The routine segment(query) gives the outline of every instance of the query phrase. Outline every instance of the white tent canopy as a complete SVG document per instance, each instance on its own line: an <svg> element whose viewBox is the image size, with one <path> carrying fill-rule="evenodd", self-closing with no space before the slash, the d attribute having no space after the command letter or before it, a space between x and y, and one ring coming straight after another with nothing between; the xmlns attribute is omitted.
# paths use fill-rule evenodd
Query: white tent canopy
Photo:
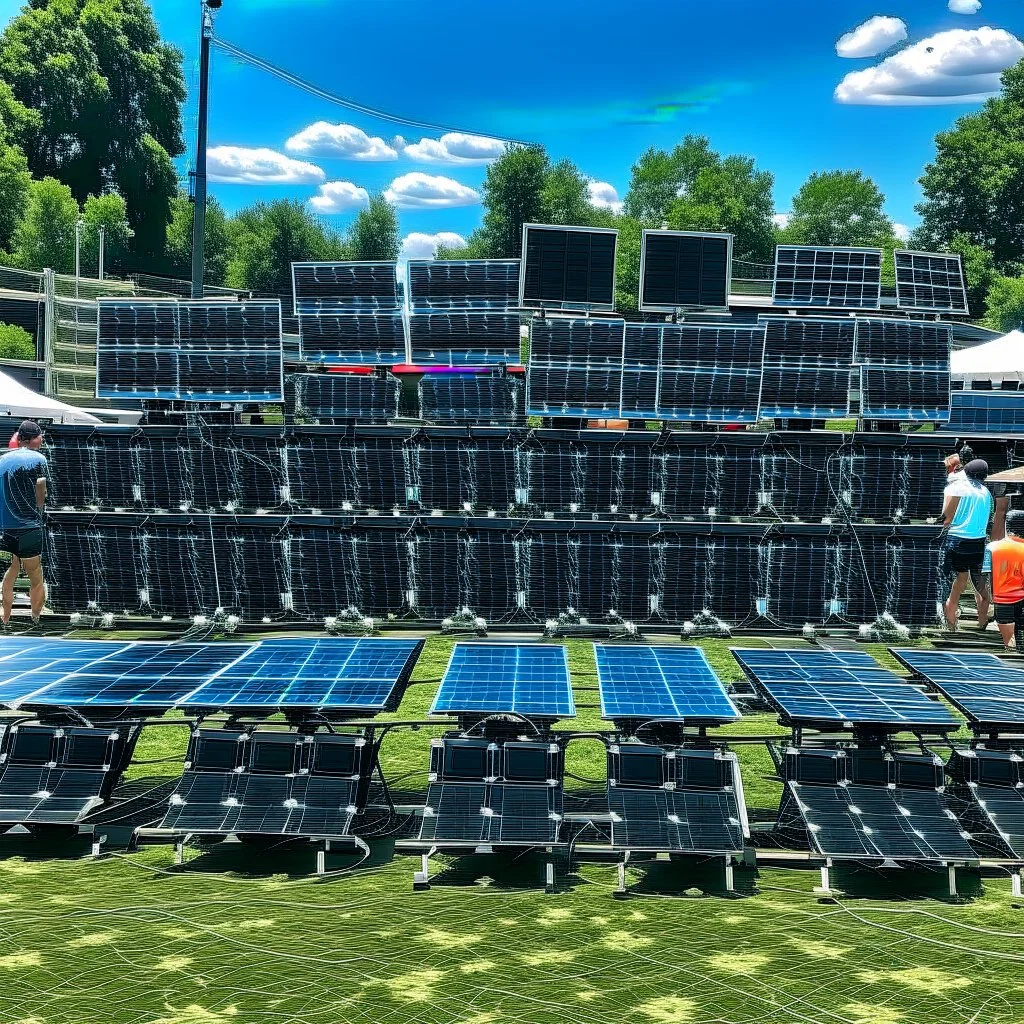
<svg viewBox="0 0 1024 1024"><path fill-rule="evenodd" d="M0 414L19 419L41 419L60 424L98 424L102 421L89 413L46 396L35 393L8 375L0 372Z"/></svg>
<svg viewBox="0 0 1024 1024"><path fill-rule="evenodd" d="M978 379L996 382L1007 380L1024 381L1024 333L1016 330L1002 337L975 347L953 352L951 359L951 372L955 379L973 380Z"/></svg>

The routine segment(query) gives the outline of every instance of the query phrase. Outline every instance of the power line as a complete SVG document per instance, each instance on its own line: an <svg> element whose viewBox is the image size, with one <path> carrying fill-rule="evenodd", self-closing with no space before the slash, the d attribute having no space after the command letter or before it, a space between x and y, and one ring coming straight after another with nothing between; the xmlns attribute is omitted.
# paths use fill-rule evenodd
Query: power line
<svg viewBox="0 0 1024 1024"><path fill-rule="evenodd" d="M469 131L464 128L442 125L407 118L380 110L334 94L266 60L241 49L226 41L215 36L211 42L226 53L314 96L357 112L401 125L439 133L456 133L486 137L514 145L529 145L521 140L510 139L484 132Z"/></svg>

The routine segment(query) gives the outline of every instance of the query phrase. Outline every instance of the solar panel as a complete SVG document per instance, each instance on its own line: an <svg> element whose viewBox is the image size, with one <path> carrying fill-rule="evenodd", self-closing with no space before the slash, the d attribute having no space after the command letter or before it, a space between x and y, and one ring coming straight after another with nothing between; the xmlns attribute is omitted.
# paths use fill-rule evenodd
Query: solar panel
<svg viewBox="0 0 1024 1024"><path fill-rule="evenodd" d="M427 373L421 379L419 385L420 412L423 419L432 422L480 422L496 424L512 423L525 416L525 381L520 378L495 374L457 373Z"/></svg>
<svg viewBox="0 0 1024 1024"><path fill-rule="evenodd" d="M419 312L409 317L411 356L413 363L459 365L501 363L519 363L521 342L519 313L453 310L446 312Z"/></svg>
<svg viewBox="0 0 1024 1024"><path fill-rule="evenodd" d="M776 247L776 257L773 296L773 305L863 309L877 309L880 305L882 250L870 248L824 247L781 245Z"/></svg>
<svg viewBox="0 0 1024 1024"><path fill-rule="evenodd" d="M401 312L375 313L344 313L300 314L299 319L301 356L304 361L340 365L379 365L405 362L406 356L405 319Z"/></svg>
<svg viewBox="0 0 1024 1024"><path fill-rule="evenodd" d="M522 262L519 286L519 306L552 306L558 308L612 309L614 305L614 288L617 229L566 227L526 223L523 227Z"/></svg>
<svg viewBox="0 0 1024 1024"><path fill-rule="evenodd" d="M98 308L96 397L146 400L215 401L281 401L283 397L283 356L280 300L248 300L241 302L184 301L180 302L99 299Z"/></svg>
<svg viewBox="0 0 1024 1024"><path fill-rule="evenodd" d="M756 682L779 682L864 683L876 685L905 685L905 678L883 668L867 653L856 651L834 651L815 649L783 649L731 648L731 652L749 677Z"/></svg>
<svg viewBox="0 0 1024 1024"><path fill-rule="evenodd" d="M124 642L53 640L38 638L6 638L0 638L0 704L14 704L31 694L57 681L86 661L108 656L122 650L128 645Z"/></svg>
<svg viewBox="0 0 1024 1024"><path fill-rule="evenodd" d="M530 354L528 369L526 402L528 414L547 416L606 416L618 414L621 394L622 358L625 323L621 319L595 320L577 318L546 317L532 319Z"/></svg>
<svg viewBox="0 0 1024 1024"><path fill-rule="evenodd" d="M340 373L321 374L294 374L285 379L289 402L298 417L320 420L342 419L363 422L385 422L398 416L400 381L391 375Z"/></svg>
<svg viewBox="0 0 1024 1024"><path fill-rule="evenodd" d="M410 307L415 310L482 309L505 309L517 306L520 260L411 260L407 266Z"/></svg>
<svg viewBox="0 0 1024 1024"><path fill-rule="evenodd" d="M395 262L350 261L346 262L308 262L292 264L293 294L295 312L298 316L344 310L350 312L382 312L400 309L402 301L397 278L397 266Z"/></svg>
<svg viewBox="0 0 1024 1024"><path fill-rule="evenodd" d="M678 646L642 646L594 644L603 717L609 719L647 718L712 721L726 721L738 718L739 714L701 648Z"/></svg>
<svg viewBox="0 0 1024 1024"><path fill-rule="evenodd" d="M938 428L944 431L971 433L990 433L1004 436L1024 433L1024 392L1004 390L982 391L952 390L949 420Z"/></svg>
<svg viewBox="0 0 1024 1024"><path fill-rule="evenodd" d="M490 643L456 643L453 652L430 713L510 713L545 718L573 717L575 711L570 683L566 648L559 646L525 645Z"/></svg>
<svg viewBox="0 0 1024 1024"><path fill-rule="evenodd" d="M774 417L820 419L848 415L850 406L849 397L855 338L855 323L848 319L824 319L760 316L759 321L766 329L760 404L761 417Z"/></svg>
<svg viewBox="0 0 1024 1024"><path fill-rule="evenodd" d="M938 254L896 249L894 254L898 308L915 312L937 312L969 314L961 254L956 253Z"/></svg>
<svg viewBox="0 0 1024 1024"><path fill-rule="evenodd" d="M639 310L655 312L688 308L728 310L733 238L732 234L653 230L645 229L642 233Z"/></svg>
<svg viewBox="0 0 1024 1024"><path fill-rule="evenodd" d="M264 641L180 701L191 707L274 707L313 707L353 710L382 710L387 706L398 683L411 668L412 662L422 645L420 640L387 640L372 638L331 638L327 639L281 639Z"/></svg>

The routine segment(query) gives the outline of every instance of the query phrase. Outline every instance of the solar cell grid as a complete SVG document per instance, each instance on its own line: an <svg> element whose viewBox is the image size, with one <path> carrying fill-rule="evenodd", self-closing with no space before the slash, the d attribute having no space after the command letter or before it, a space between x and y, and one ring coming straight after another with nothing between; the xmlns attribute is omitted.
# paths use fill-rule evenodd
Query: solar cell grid
<svg viewBox="0 0 1024 1024"><path fill-rule="evenodd" d="M636 646L594 644L603 717L608 719L643 718L720 721L731 720L740 716L701 649L681 646Z"/></svg>
<svg viewBox="0 0 1024 1024"><path fill-rule="evenodd" d="M493 311L471 311L453 310L446 312L419 312L409 317L411 356L413 363L460 365L500 363L518 363L520 358L520 323L518 314Z"/></svg>
<svg viewBox="0 0 1024 1024"><path fill-rule="evenodd" d="M480 421L500 424L513 422L524 415L524 383L515 377L484 374L425 374L420 381L419 390L421 414L424 419L433 422L469 422Z"/></svg>
<svg viewBox="0 0 1024 1024"><path fill-rule="evenodd" d="M430 713L511 713L540 717L571 717L575 713L569 678L567 654L565 647L504 644L469 644L457 643Z"/></svg>
<svg viewBox="0 0 1024 1024"><path fill-rule="evenodd" d="M296 313L300 316L332 308L371 312L398 309L402 303L397 278L397 264L393 262L349 262L328 263L292 263L293 293Z"/></svg>
<svg viewBox="0 0 1024 1024"><path fill-rule="evenodd" d="M962 652L892 648L891 653L911 670L934 683L949 681L953 682L1010 683L1024 685L1024 669L1010 667L996 655L982 652Z"/></svg>
<svg viewBox="0 0 1024 1024"><path fill-rule="evenodd" d="M954 390L951 394L951 399L949 420L940 428L951 432L992 433L1002 435L1024 434L1024 392L999 390L989 391L976 391Z"/></svg>
<svg viewBox="0 0 1024 1024"><path fill-rule="evenodd" d="M898 307L910 311L958 313L965 314L969 313L961 254L937 254L895 249L894 256Z"/></svg>
<svg viewBox="0 0 1024 1024"><path fill-rule="evenodd" d="M288 376L286 383L291 392L296 415L316 419L345 419L363 422L385 422L398 416L400 383L396 377L361 374L328 374L296 374Z"/></svg>
<svg viewBox="0 0 1024 1024"><path fill-rule="evenodd" d="M27 696L52 684L72 671L85 660L105 657L124 649L127 645L121 642L56 640L21 638L0 638L0 704L17 703Z"/></svg>
<svg viewBox="0 0 1024 1024"><path fill-rule="evenodd" d="M839 683L785 682L773 679L768 681L759 681L759 685L784 715L794 721L823 722L843 724L886 725L923 728L934 727L942 731L959 726L960 722L942 705L908 683L889 685L873 683Z"/></svg>
<svg viewBox="0 0 1024 1024"><path fill-rule="evenodd" d="M887 685L906 685L906 679L882 667L866 652L843 651L784 649L731 648L732 654L752 679L759 682L772 682L858 683Z"/></svg>
<svg viewBox="0 0 1024 1024"><path fill-rule="evenodd" d="M519 305L612 309L614 301L615 256L617 231L613 229L562 227L527 223L523 225L523 256L519 287Z"/></svg>
<svg viewBox="0 0 1024 1024"><path fill-rule="evenodd" d="M880 302L882 253L879 249L857 248L827 248L779 245L776 249L773 301L775 305L876 309Z"/></svg>
<svg viewBox="0 0 1024 1024"><path fill-rule="evenodd" d="M408 263L410 306L414 309L502 309L514 307L518 302L519 260L457 260L419 261L413 260Z"/></svg>
<svg viewBox="0 0 1024 1024"><path fill-rule="evenodd" d="M319 314L300 314L300 351L304 360L341 365L373 365L404 362L406 357L406 343L405 320L401 312L361 313L342 313L327 312Z"/></svg>
<svg viewBox="0 0 1024 1024"><path fill-rule="evenodd" d="M728 310L732 249L732 236L727 234L643 230L641 253L640 310L669 311L690 307Z"/></svg>

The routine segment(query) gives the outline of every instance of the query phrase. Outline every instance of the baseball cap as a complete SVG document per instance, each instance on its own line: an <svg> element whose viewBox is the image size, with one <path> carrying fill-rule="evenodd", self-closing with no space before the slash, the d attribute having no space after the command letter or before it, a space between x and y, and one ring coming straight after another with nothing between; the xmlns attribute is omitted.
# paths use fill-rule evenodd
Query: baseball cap
<svg viewBox="0 0 1024 1024"><path fill-rule="evenodd" d="M20 425L17 432L18 437L20 441L25 442L30 441L42 435L43 432L39 424L31 420L25 420Z"/></svg>

